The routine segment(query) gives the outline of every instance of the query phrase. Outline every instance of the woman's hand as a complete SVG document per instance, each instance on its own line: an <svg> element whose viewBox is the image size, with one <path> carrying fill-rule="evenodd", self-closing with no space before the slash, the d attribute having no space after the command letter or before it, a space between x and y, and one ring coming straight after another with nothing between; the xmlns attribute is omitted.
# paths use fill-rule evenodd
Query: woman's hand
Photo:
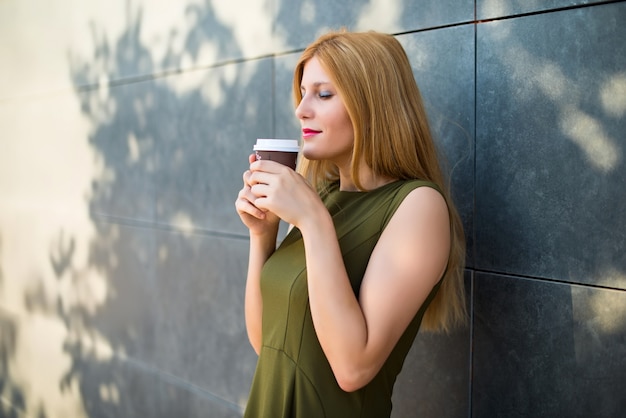
<svg viewBox="0 0 626 418"><path fill-rule="evenodd" d="M266 233L275 233L278 227L279 217L267 210L262 209L256 206L255 202L258 198L251 190L253 184L250 179L252 172L248 169L243 175L243 181L244 185L238 195L235 205L237 211L242 221L248 228L252 234L259 235ZM252 165L256 158L254 154L249 156L249 161Z"/></svg>
<svg viewBox="0 0 626 418"><path fill-rule="evenodd" d="M260 287L260 279L263 266L267 260L275 250L280 218L274 213L257 205L258 197L252 191L252 187L257 183L252 178L253 174L251 170L247 170L243 175L243 187L239 193L235 205L238 213L244 224L250 229L250 246L245 295L245 318L247 334L251 344L257 354L260 352L262 339L262 320L263 304ZM253 153L249 158L251 165L256 159Z"/></svg>
<svg viewBox="0 0 626 418"><path fill-rule="evenodd" d="M301 228L303 223L314 219L318 214L326 212L323 204L318 195L301 175L289 168L276 162L264 160L260 160L250 163L250 175L247 180L251 186L250 191L254 198L254 205L258 210L275 214L288 223Z"/></svg>

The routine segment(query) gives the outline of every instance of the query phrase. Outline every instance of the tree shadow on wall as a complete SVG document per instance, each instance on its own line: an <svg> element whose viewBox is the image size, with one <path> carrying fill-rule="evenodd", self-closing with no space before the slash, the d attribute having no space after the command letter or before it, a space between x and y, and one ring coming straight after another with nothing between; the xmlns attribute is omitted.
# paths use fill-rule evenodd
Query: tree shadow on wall
<svg viewBox="0 0 626 418"><path fill-rule="evenodd" d="M18 327L14 318L7 312L0 308L0 416L8 418L16 418L20 417L25 408L25 402L23 390L18 383L13 380L10 366L11 360L15 355L17 347L17 337ZM0 265L0 292L2 292L5 279L2 267ZM2 254L2 239L0 236L0 254Z"/></svg>
<svg viewBox="0 0 626 418"><path fill-rule="evenodd" d="M24 394L19 384L12 380L10 366L10 359L16 354L17 326L12 317L3 311L0 311L0 411L0 416L10 418L17 418L21 415L25 408Z"/></svg>
<svg viewBox="0 0 626 418"><path fill-rule="evenodd" d="M57 310L70 335L64 346L72 365L60 383L63 389L77 384L89 417L112 416L193 416L240 417L256 360L245 336L242 299L247 235L232 207L254 138L273 135L273 108L291 103L276 104L273 97L272 57L178 71L183 62L196 61L208 43L219 57L237 57L243 54L228 25L221 23L209 2L187 7L187 15L197 24L186 33L170 31L167 51L159 63L141 38L142 12L135 13L120 39L111 40L95 24L92 29L95 54L89 61L70 55L73 81L83 114L93 125L89 141L96 153L102 173L93 180L88 205L96 236L90 244L88 267L78 266L72 251L71 238L60 235L49 256L57 277L72 277L73 287L94 280L90 272L96 272L105 279L106 297L97 303L63 306ZM43 309L44 302L32 297L33 309ZM105 73L111 81L93 85ZM182 35L184 39L182 51L175 46Z"/></svg>
<svg viewBox="0 0 626 418"><path fill-rule="evenodd" d="M171 31L168 50L161 63L155 61L148 46L141 41L142 13L137 13L121 38L112 44L94 27L95 57L91 61L72 60L72 77L77 88L83 111L94 127L89 139L103 166L103 176L94 179L89 205L96 236L91 246L89 264L106 278L107 297L97 310L76 309L69 313L68 327L96 338L108 345L113 355L102 360L81 340L67 341L65 347L73 362L63 384L78 383L89 416L195 416L197 407L222 416L239 416L240 409L236 402L245 397L243 378L253 365L253 356L245 344L242 315L235 311L241 306L239 282L229 275L241 275L228 254L206 254L217 246L205 242L225 240L222 252L234 247L241 234L229 202L233 200L247 160L249 138L240 123L264 128L264 135L271 135L271 124L259 119L272 114L253 110L267 108L271 82L270 63L265 61L239 64L180 73L163 74L161 68L176 68L185 57L197 58L203 43L210 42L221 53L236 53L238 47L227 27L219 22L209 4L187 8L199 24L186 34L183 51L175 51L174 38L181 35ZM230 375L224 375L217 365L225 348L240 359L240 365L233 363ZM98 88L87 85L103 71L116 81ZM189 274L183 271L188 263L198 268ZM123 79L130 74L140 78ZM215 265L219 257L224 265Z"/></svg>
<svg viewBox="0 0 626 418"><path fill-rule="evenodd" d="M92 126L89 142L95 152L100 173L93 181L87 204L96 235L88 245L88 266L81 265L76 252L81 243L62 230L51 245L49 261L57 280L76 289L76 301L46 299L44 289L35 289L25 297L29 309L60 317L68 334L63 348L72 362L59 384L61 392L77 386L89 417L184 416L240 417L255 361L243 328L243 280L245 276L246 233L232 208L254 137L274 135L273 117L278 108L291 107L290 98L274 98L272 57L178 71L190 56L195 63L206 43L215 49L218 57L235 57L243 55L230 27L220 21L209 2L186 9L197 25L184 33L169 31L166 54L158 61L141 37L143 15L140 11L132 16L120 39L108 39L105 31L93 25L94 56L87 59L70 55L71 75L82 113ZM14 332L10 322L0 321L3 337L0 347L0 367L5 367L14 349ZM301 16L306 2L282 2L278 6L278 16ZM24 404L22 391L2 380L2 394L11 393L13 407L20 408ZM299 20L298 31L313 34L319 23ZM354 23L361 8L345 9L341 18ZM343 22L329 18L328 26L340 26ZM105 73L110 81L95 84ZM180 51L177 38L185 38ZM291 25L296 19L280 18Z"/></svg>

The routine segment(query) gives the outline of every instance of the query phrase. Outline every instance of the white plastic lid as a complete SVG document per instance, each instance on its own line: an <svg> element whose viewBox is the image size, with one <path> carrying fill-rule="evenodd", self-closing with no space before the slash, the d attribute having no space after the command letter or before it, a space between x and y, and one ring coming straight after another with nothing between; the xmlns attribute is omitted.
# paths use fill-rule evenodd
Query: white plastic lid
<svg viewBox="0 0 626 418"><path fill-rule="evenodd" d="M298 152L299 148L298 141L290 139L258 139L252 150L259 151L271 151L294 152Z"/></svg>

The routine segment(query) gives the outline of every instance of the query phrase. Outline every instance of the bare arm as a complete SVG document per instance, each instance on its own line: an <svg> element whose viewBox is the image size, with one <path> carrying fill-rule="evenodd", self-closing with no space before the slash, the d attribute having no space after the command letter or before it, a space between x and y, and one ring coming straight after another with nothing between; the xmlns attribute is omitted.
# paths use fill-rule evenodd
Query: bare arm
<svg viewBox="0 0 626 418"><path fill-rule="evenodd" d="M316 333L338 383L346 391L356 390L368 383L378 372L402 334L444 272L450 248L450 231L448 210L444 199L434 188L422 187L410 192L393 215L373 251L363 278L358 298L354 295L345 268L331 217L316 192L306 185L300 175L282 168L270 161L257 161L251 165L251 182L256 207L276 213L285 221L298 227L302 233L305 250L310 307Z"/></svg>
<svg viewBox="0 0 626 418"><path fill-rule="evenodd" d="M300 226L305 244L310 307L317 336L339 384L346 391L356 390L368 383L380 369L404 331L444 271L449 251L449 224L447 207L442 196L431 188L423 187L412 191L401 204L381 236L373 252L363 279L358 300L354 295L348 279L331 218L326 211L317 211L317 216L304 219Z"/></svg>
<svg viewBox="0 0 626 418"><path fill-rule="evenodd" d="M250 171L246 171L243 176L244 185L239 194L235 205L242 222L248 227L250 234L249 261L245 292L245 318L246 328L249 340L255 352L259 354L261 346L262 316L263 307L260 286L261 271L265 262L275 250L279 223L279 218L271 212L259 209L254 203L256 198L251 192ZM249 158L250 163L254 162L255 158L253 154Z"/></svg>
<svg viewBox="0 0 626 418"><path fill-rule="evenodd" d="M261 346L262 316L263 305L261 296L260 283L261 271L265 262L275 250L277 231L276 227L276 232L270 233L264 236L250 234L250 245L248 269L245 292L245 319L247 332L250 343L257 354L259 354Z"/></svg>

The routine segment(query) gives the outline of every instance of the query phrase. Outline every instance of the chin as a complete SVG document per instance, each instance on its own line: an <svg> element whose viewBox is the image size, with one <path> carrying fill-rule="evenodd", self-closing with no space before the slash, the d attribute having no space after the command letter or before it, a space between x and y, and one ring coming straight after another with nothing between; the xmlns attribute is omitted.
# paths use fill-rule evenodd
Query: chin
<svg viewBox="0 0 626 418"><path fill-rule="evenodd" d="M318 160L322 158L316 153L313 150L307 149L304 146L301 152L302 156L310 160Z"/></svg>

